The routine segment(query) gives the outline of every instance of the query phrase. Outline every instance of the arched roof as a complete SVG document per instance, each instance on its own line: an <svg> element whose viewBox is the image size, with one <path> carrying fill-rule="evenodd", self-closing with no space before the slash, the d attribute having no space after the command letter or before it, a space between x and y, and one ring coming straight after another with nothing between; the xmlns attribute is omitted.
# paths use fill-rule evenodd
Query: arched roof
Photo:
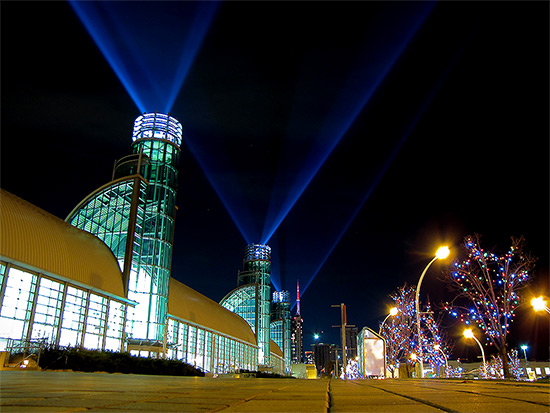
<svg viewBox="0 0 550 413"><path fill-rule="evenodd" d="M0 188L0 255L5 259L47 275L57 276L108 294L123 298L125 297L122 280L122 275L117 260L109 248L100 240L92 234L78 229L51 214Z"/></svg>
<svg viewBox="0 0 550 413"><path fill-rule="evenodd" d="M251 344L256 345L256 339L252 330L246 321L236 314L226 309L219 304L180 282L170 277L169 292L168 311L170 315L183 319L241 340Z"/></svg>

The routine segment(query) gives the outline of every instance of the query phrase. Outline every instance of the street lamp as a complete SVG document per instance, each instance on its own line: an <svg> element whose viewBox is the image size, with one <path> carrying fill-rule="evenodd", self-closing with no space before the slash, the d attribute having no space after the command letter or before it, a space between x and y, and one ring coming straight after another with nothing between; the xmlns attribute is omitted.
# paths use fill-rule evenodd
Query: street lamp
<svg viewBox="0 0 550 413"><path fill-rule="evenodd" d="M526 365L528 364L527 356L526 355L526 351L528 348L528 346L526 345L522 345L519 347L523 350L525 359Z"/></svg>
<svg viewBox="0 0 550 413"><path fill-rule="evenodd" d="M542 295L538 297L534 298L530 301L533 307L536 312L543 311L545 311L550 314L550 310L547 305L547 302Z"/></svg>
<svg viewBox="0 0 550 413"><path fill-rule="evenodd" d="M399 311L397 307L392 307L390 310L389 314L388 314L380 325L379 334L381 334L382 330L383 327L386 321L390 316L394 316L398 314L398 310Z"/></svg>
<svg viewBox="0 0 550 413"><path fill-rule="evenodd" d="M416 291L415 303L416 315L416 319L419 353L418 359L419 357L420 378L424 378L423 365L423 355L420 323L419 296L421 284L426 273L431 264L438 259L443 259L447 258L450 252L449 248L447 246L443 246L438 249L434 258L427 265L422 273L417 286Z"/></svg>
<svg viewBox="0 0 550 413"><path fill-rule="evenodd" d="M487 375L486 372L486 363L484 351L482 346L478 339L477 339L473 333L472 329L465 329L463 335L467 338L472 338L476 341L480 348L482 353L483 365L483 372L485 379Z"/></svg>
<svg viewBox="0 0 550 413"><path fill-rule="evenodd" d="M448 366L448 360L446 355L444 351L442 350L440 345L439 344L435 344L437 345L434 345L434 349L441 352L444 358L445 362L445 367L446 365L445 372L445 376L447 376Z"/></svg>

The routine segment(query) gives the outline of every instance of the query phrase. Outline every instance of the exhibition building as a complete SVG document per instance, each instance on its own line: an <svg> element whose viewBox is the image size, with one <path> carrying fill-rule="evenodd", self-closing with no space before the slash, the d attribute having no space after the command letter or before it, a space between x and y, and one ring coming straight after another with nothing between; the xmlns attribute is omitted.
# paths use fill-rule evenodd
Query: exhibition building
<svg viewBox="0 0 550 413"><path fill-rule="evenodd" d="M39 341L54 346L124 352L145 357L164 357L183 361L210 373L227 373L244 369L254 371L263 369L289 375L291 355L290 298L288 292L271 292L271 251L268 245L246 245L242 270L238 275L239 285L218 304L173 278L171 274L178 175L177 167L182 137L182 125L171 116L154 112L143 114L136 119L132 137L132 153L115 163L111 181L92 192L74 208L64 221L4 190L1 194L0 269L0 350L7 350Z"/></svg>

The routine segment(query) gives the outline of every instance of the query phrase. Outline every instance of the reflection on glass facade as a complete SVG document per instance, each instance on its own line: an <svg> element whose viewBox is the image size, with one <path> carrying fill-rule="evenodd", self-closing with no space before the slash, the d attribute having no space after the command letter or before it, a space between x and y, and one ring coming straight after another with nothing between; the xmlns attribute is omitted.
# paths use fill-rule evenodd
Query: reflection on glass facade
<svg viewBox="0 0 550 413"><path fill-rule="evenodd" d="M263 365L270 365L270 298L271 250L268 245L251 244L246 247L243 263L243 271L239 271L238 278L240 287L230 293L219 302L222 306L244 318L251 327L256 335L259 348L258 355L258 364Z"/></svg>

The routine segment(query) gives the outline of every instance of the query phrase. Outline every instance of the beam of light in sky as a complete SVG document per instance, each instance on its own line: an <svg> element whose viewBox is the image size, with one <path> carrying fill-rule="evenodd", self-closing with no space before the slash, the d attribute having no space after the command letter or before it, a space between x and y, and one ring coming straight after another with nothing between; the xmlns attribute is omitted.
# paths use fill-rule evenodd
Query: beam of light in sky
<svg viewBox="0 0 550 413"><path fill-rule="evenodd" d="M300 168L295 174L294 182L287 191L275 188L273 194L278 194L271 199L261 239L261 243L268 243L272 236L328 157L374 93L398 59L433 8L435 3L430 2L417 5L404 19L403 14L395 12L391 15L381 16L375 35L371 33L366 46L363 51L358 63L348 77L347 82L334 103L331 112L325 120L314 145L306 158L300 162ZM294 132L288 131L291 138ZM286 193L281 198L280 193Z"/></svg>
<svg viewBox="0 0 550 413"><path fill-rule="evenodd" d="M252 221L252 215L242 197L242 192L231 185L237 179L229 176L231 168L224 162L225 158L217 159L213 162L205 163L214 155L209 151L209 147L200 146L199 142L205 141L199 138L184 134L183 138L190 151L194 156L215 191L248 245L257 242L254 238L250 229L255 227Z"/></svg>
<svg viewBox="0 0 550 413"><path fill-rule="evenodd" d="M83 1L71 0L69 3L141 112L159 111L169 113L214 16L219 2L123 2Z"/></svg>
<svg viewBox="0 0 550 413"><path fill-rule="evenodd" d="M303 287L304 292L314 279L334 250L355 219L357 215L376 188L404 144L422 117L452 69L461 55L466 45L471 40L473 33L477 30L477 26L463 43L442 74L421 106L417 114L391 153L386 162L361 200L348 221L342 229L316 269Z"/></svg>

